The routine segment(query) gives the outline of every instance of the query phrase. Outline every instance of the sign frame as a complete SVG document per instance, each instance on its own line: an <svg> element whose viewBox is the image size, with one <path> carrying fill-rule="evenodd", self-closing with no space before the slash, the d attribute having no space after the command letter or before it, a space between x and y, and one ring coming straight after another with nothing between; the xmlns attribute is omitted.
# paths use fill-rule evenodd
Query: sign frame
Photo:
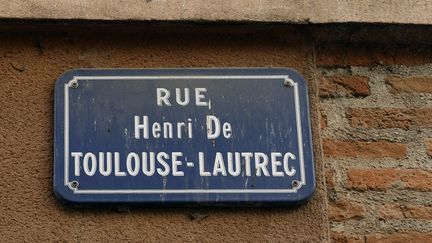
<svg viewBox="0 0 432 243"><path fill-rule="evenodd" d="M55 90L55 118L54 125L55 129L54 140L54 192L59 199L69 204L143 204L170 205L279 205L300 204L310 199L315 191L315 181L311 130L310 125L308 96L306 83L300 74L294 70L286 68L191 68L187 69L77 69L66 72L57 79ZM168 80L189 80L193 79L202 80L209 80L228 79L238 80L251 79L278 79L282 87L294 89L294 97L297 133L301 135L297 137L299 154L301 179L292 181L291 188L281 189L181 189L120 189L96 189L92 190L80 189L78 181L69 179L70 158L69 153L69 91L79 87L81 81L102 80L155 80L161 79ZM170 194L179 195L187 195L185 201L176 197L172 199L165 197ZM244 200L238 200L238 197L230 197L230 194L245 194ZM219 195L225 195L225 199L219 200ZM143 199L142 195L149 195L149 199ZM211 195L216 194L217 198Z"/></svg>

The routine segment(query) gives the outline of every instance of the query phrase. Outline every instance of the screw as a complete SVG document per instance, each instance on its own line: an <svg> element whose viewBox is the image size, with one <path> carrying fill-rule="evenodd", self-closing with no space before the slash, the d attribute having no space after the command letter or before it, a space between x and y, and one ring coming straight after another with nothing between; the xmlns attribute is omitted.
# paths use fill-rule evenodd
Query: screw
<svg viewBox="0 0 432 243"><path fill-rule="evenodd" d="M284 84L286 86L294 86L295 84L295 83L291 78L287 77L286 79L285 77Z"/></svg>
<svg viewBox="0 0 432 243"><path fill-rule="evenodd" d="M70 184L71 188L76 189L77 189L79 185L78 181L72 181Z"/></svg>
<svg viewBox="0 0 432 243"><path fill-rule="evenodd" d="M71 84L71 88L78 88L78 82L77 81L73 81Z"/></svg>
<svg viewBox="0 0 432 243"><path fill-rule="evenodd" d="M293 180L292 183L293 188L297 188L300 184L300 182L296 180Z"/></svg>

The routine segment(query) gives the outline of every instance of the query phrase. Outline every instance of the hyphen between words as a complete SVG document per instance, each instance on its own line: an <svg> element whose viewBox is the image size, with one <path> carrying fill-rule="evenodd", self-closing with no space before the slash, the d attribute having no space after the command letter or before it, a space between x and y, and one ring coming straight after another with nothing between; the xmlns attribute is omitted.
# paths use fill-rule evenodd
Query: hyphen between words
<svg viewBox="0 0 432 243"><path fill-rule="evenodd" d="M83 171L86 176L93 176L97 174L104 176L151 176L155 175L166 176L184 176L184 167L196 168L193 161L185 161L188 156L179 151L167 153L162 151L131 152L126 155L125 161L121 161L121 156L119 152L71 152L74 165L74 176L81 176ZM231 151L229 152L216 152L212 163L206 161L206 156L204 152L198 152L198 172L200 176L268 176L281 177L286 176L291 177L295 175L296 171L290 163L297 158L293 152L273 152L269 153L244 151ZM169 122L154 122L150 124L148 115L139 116L134 115L134 139L180 139L184 138L193 139L192 124L192 119L188 118L186 122L173 123ZM182 106L191 105L190 88L175 88L175 100L171 99L171 92L165 88L156 88L156 106L172 106L172 102ZM228 122L221 123L218 117L211 115L206 115L207 139L216 139L222 135L225 139L230 139L233 135L232 125ZM205 95L207 88L194 88L194 106L211 107L211 101L206 99Z"/></svg>

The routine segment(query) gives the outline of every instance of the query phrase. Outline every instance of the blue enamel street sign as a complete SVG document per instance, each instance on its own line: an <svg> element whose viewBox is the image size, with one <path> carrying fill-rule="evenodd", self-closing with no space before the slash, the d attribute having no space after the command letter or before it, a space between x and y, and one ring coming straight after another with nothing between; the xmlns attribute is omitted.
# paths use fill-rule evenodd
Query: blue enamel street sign
<svg viewBox="0 0 432 243"><path fill-rule="evenodd" d="M298 73L291 69L279 68L232 68L224 69L83 69L66 72L58 79L55 89L55 108L54 189L58 198L68 203L83 204L106 203L114 204L139 203L158 205L184 204L191 205L256 205L297 204L305 201L311 197L315 188L314 170L306 83Z"/></svg>

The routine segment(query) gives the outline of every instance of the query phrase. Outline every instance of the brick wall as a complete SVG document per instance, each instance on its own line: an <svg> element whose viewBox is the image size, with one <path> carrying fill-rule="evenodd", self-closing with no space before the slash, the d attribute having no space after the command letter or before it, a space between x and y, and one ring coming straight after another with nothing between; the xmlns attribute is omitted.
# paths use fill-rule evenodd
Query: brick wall
<svg viewBox="0 0 432 243"><path fill-rule="evenodd" d="M432 48L422 47L391 47L368 45L354 46L324 43L317 48L316 60L319 89L323 146L329 202L328 206L332 240L336 242L432 242L432 64Z"/></svg>

